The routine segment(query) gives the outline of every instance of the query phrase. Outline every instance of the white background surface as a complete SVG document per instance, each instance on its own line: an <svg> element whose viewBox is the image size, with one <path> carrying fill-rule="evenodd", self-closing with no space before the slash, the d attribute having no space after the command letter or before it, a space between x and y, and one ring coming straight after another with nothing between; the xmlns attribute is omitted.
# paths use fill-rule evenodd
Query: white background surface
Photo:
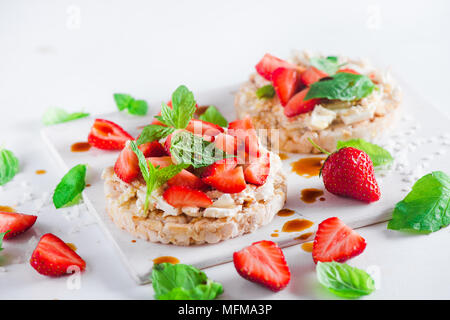
<svg viewBox="0 0 450 320"><path fill-rule="evenodd" d="M450 6L448 1L262 1L167 1L155 3L147 1L12 1L0 0L0 144L14 151L21 161L21 174L0 191L0 205L12 205L22 202L17 208L32 213L34 203L22 200L29 189L36 198L44 192L51 193L62 173L39 137L40 117L48 106L59 106L75 112L82 109L95 114L115 110L111 93L121 91L148 100L166 100L175 87L182 82L195 92L232 84L245 80L254 65L266 51L285 58L293 48L309 48L326 52L368 57L383 65L389 65L415 88L417 92L449 115L447 76L450 72L450 43L448 39ZM39 213L38 222L31 233L5 244L6 272L0 272L0 298L63 299L95 298L136 299L152 299L151 286L137 286L128 274L108 241L96 224L90 224L87 211L70 220L65 215L45 206ZM427 236L412 236L386 230L385 224L358 229L368 243L366 251L349 263L360 268L369 268L377 273L379 289L368 298L450 298L450 256L447 249L450 237L448 228ZM222 298L289 299L314 298L333 298L317 286L311 257L297 246L284 250L293 275L288 289L276 294L241 279L230 264L207 269L208 276L224 284L225 292ZM26 256L27 242L34 235L38 236L45 232L54 232L65 240L76 244L80 255L87 261L89 270L81 276L81 288L73 291L67 284L70 278L51 279L40 276L26 263L16 263ZM35 176L35 169L47 169L47 175ZM74 224L81 225L78 232L73 232Z"/></svg>

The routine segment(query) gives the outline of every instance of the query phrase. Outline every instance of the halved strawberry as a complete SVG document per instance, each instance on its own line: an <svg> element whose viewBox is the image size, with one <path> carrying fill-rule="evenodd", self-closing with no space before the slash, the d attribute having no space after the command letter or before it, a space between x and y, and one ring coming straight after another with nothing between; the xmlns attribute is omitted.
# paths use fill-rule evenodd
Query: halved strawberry
<svg viewBox="0 0 450 320"><path fill-rule="evenodd" d="M197 119L191 119L188 124L186 128L186 130L200 136L215 136L224 131L224 129L217 125L212 123Z"/></svg>
<svg viewBox="0 0 450 320"><path fill-rule="evenodd" d="M332 261L343 262L362 253L366 246L365 239L362 237L355 231L346 225L339 219L336 216L322 221L319 225L314 241L312 254L314 262L328 262Z"/></svg>
<svg viewBox="0 0 450 320"><path fill-rule="evenodd" d="M208 207L212 204L212 200L204 193L198 190L193 189L185 186L171 186L164 192L163 197L165 201L174 207L200 207L204 208Z"/></svg>
<svg viewBox="0 0 450 320"><path fill-rule="evenodd" d="M301 84L300 74L297 70L285 68L277 68L272 74L272 82L275 90L279 98L281 104L284 106L288 103L289 99L296 93L299 88Z"/></svg>
<svg viewBox="0 0 450 320"><path fill-rule="evenodd" d="M37 217L38 216L16 213L4 212L0 212L0 234L9 230L11 232L5 233L4 240L12 238L24 232L33 226L36 221Z"/></svg>
<svg viewBox="0 0 450 320"><path fill-rule="evenodd" d="M307 87L323 78L328 76L328 74L312 66L309 66L301 75L301 80Z"/></svg>
<svg viewBox="0 0 450 320"><path fill-rule="evenodd" d="M288 117L292 117L304 113L308 112L313 110L314 108L320 101L319 99L312 99L304 101L304 99L308 92L310 88L306 88L294 95L285 107L284 110L284 114Z"/></svg>
<svg viewBox="0 0 450 320"><path fill-rule="evenodd" d="M237 158L228 158L219 161L209 166L203 171L202 176L202 181L207 184L222 192L227 193L238 193L242 191L246 188L246 184L244 176L243 169L241 166L237 166L238 162Z"/></svg>
<svg viewBox="0 0 450 320"><path fill-rule="evenodd" d="M259 144L259 140L256 131L253 126L251 118L247 116L243 119L234 121L229 124L228 130L228 134L237 137L237 154L242 163L246 163L248 156L249 155L253 157L258 157L260 148Z"/></svg>
<svg viewBox="0 0 450 320"><path fill-rule="evenodd" d="M296 65L280 59L270 54L266 53L263 57L258 63L255 67L256 71L263 77L267 80L272 80L272 73L277 69L281 67L286 68L296 69L300 68Z"/></svg>
<svg viewBox="0 0 450 320"><path fill-rule="evenodd" d="M270 172L270 153L266 153L257 158L251 159L250 164L247 165L244 170L244 176L247 183L256 184L254 185L260 186L265 183Z"/></svg>
<svg viewBox="0 0 450 320"><path fill-rule="evenodd" d="M43 275L55 277L70 273L69 267L78 267L80 271L84 271L86 266L85 261L73 250L59 238L52 234L49 233L42 236L38 244L31 257L30 262L31 266L38 272Z"/></svg>
<svg viewBox="0 0 450 320"><path fill-rule="evenodd" d="M348 68L344 68L344 69L339 70L335 73L349 73L358 75L361 74L356 71L352 69Z"/></svg>
<svg viewBox="0 0 450 320"><path fill-rule="evenodd" d="M225 133L221 133L216 136L215 135L214 143L218 149L220 149L224 151L228 154L236 154L237 148L237 141L236 137Z"/></svg>
<svg viewBox="0 0 450 320"><path fill-rule="evenodd" d="M134 179L138 177L140 173L139 163L136 155L131 149L128 143L127 143L120 153L118 157L114 166L114 171L117 176L123 181L127 183L131 183Z"/></svg>
<svg viewBox="0 0 450 320"><path fill-rule="evenodd" d="M139 145L140 146L138 148L142 151L145 157L161 157L167 155L166 151L163 145L157 141L154 141L146 143Z"/></svg>
<svg viewBox="0 0 450 320"><path fill-rule="evenodd" d="M89 134L88 139L89 144L97 148L107 150L122 150L125 146L126 141L135 139L118 125L110 121L103 119L96 119L93 125Z"/></svg>
<svg viewBox="0 0 450 320"><path fill-rule="evenodd" d="M273 291L277 292L285 288L290 281L290 271L285 259L284 255L281 249L272 241L263 240L255 243L233 254L233 262L238 273L247 280L261 284Z"/></svg>
<svg viewBox="0 0 450 320"><path fill-rule="evenodd" d="M148 157L147 160L153 164L153 166L157 167L158 166L162 168L170 165L173 164L172 160L170 156L164 156L160 157Z"/></svg>

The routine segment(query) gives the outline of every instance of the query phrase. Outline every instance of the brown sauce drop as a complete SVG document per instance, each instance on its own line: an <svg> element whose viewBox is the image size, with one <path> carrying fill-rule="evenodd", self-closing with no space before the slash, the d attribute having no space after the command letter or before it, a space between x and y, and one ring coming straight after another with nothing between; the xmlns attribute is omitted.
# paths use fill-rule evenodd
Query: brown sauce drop
<svg viewBox="0 0 450 320"><path fill-rule="evenodd" d="M277 233L273 233L272 232L271 237L277 237L280 235Z"/></svg>
<svg viewBox="0 0 450 320"><path fill-rule="evenodd" d="M301 235L293 239L296 240L305 240L311 237L313 233L312 232L308 232L308 233L301 234Z"/></svg>
<svg viewBox="0 0 450 320"><path fill-rule="evenodd" d="M132 243L136 243L136 240L131 240Z"/></svg>
<svg viewBox="0 0 450 320"><path fill-rule="evenodd" d="M324 201L327 200L323 197L319 198L320 201Z"/></svg>
<svg viewBox="0 0 450 320"><path fill-rule="evenodd" d="M303 158L291 163L292 171L303 177L308 178L315 177L313 176L318 176L321 168L325 159L326 158L320 157L311 157L309 158Z"/></svg>
<svg viewBox="0 0 450 320"><path fill-rule="evenodd" d="M284 160L289 159L289 155L283 153L279 153L279 156L281 160Z"/></svg>
<svg viewBox="0 0 450 320"><path fill-rule="evenodd" d="M295 212L294 210L288 209L283 209L281 210L276 214L281 217L285 217L292 216Z"/></svg>
<svg viewBox="0 0 450 320"><path fill-rule="evenodd" d="M180 262L177 258L169 256L163 256L153 259L153 263L156 264L165 263L178 264Z"/></svg>
<svg viewBox="0 0 450 320"><path fill-rule="evenodd" d="M306 203L312 203L316 202L317 198L321 197L324 193L324 191L319 189L311 188L307 188L309 189L303 189L301 192L301 200Z"/></svg>
<svg viewBox="0 0 450 320"><path fill-rule="evenodd" d="M86 187L91 187L91 184L86 184Z"/></svg>
<svg viewBox="0 0 450 320"><path fill-rule="evenodd" d="M305 242L307 243L303 243L301 246L302 249L307 252L312 252L313 250L313 242Z"/></svg>
<svg viewBox="0 0 450 320"><path fill-rule="evenodd" d="M34 172L38 175L41 175L46 173L48 171L44 170L37 170Z"/></svg>
<svg viewBox="0 0 450 320"><path fill-rule="evenodd" d="M0 206L0 211L3 212L15 213L16 212L15 209L9 206Z"/></svg>
<svg viewBox="0 0 450 320"><path fill-rule="evenodd" d="M89 150L90 150L91 146L88 142L78 142L73 144L72 143L71 150L73 152L85 152Z"/></svg>
<svg viewBox="0 0 450 320"><path fill-rule="evenodd" d="M307 229L313 225L314 224L313 222L306 219L295 219L287 221L283 226L282 229L283 232L298 232Z"/></svg>
<svg viewBox="0 0 450 320"><path fill-rule="evenodd" d="M72 243L66 243L66 245L70 247L73 251L76 251L77 249L76 245Z"/></svg>

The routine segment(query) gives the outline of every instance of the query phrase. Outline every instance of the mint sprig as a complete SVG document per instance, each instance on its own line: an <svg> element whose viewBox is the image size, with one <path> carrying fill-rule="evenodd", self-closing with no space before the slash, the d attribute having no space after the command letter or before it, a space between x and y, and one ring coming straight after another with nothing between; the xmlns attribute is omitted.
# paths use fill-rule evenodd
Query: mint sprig
<svg viewBox="0 0 450 320"><path fill-rule="evenodd" d="M64 176L59 183L55 189L53 196L53 202L56 209L57 209L74 205L78 203L81 197L81 194L85 187L85 182L87 167L83 164L79 164L70 169Z"/></svg>
<svg viewBox="0 0 450 320"><path fill-rule="evenodd" d="M176 130L172 127L167 127L159 125L149 125L145 127L144 127L138 139L137 140L137 144L139 145L150 142L156 141L166 137L175 131Z"/></svg>
<svg viewBox="0 0 450 320"><path fill-rule="evenodd" d="M6 149L2 149L0 146L0 186L5 184L13 179L15 175L19 172L19 161L12 151Z"/></svg>
<svg viewBox="0 0 450 320"><path fill-rule="evenodd" d="M127 110L130 114L134 115L143 116L147 114L148 106L147 102L143 100L138 100L134 99L131 95L127 94L115 93L113 96L116 103L117 107L120 111Z"/></svg>
<svg viewBox="0 0 450 320"><path fill-rule="evenodd" d="M82 112L69 113L63 109L62 108L52 107L53 108L48 108L45 112L42 118L42 123L47 126L56 124L63 123L78 119L85 118L83 117L87 117L91 114Z"/></svg>
<svg viewBox="0 0 450 320"><path fill-rule="evenodd" d="M329 75L332 75L336 73L343 64L339 64L338 62L338 58L335 56L329 56L325 58L319 57L314 57L310 59L310 64L316 68L322 71L323 71Z"/></svg>
<svg viewBox="0 0 450 320"><path fill-rule="evenodd" d="M171 142L171 147L170 149L172 157L174 158L176 163L185 163L191 165L195 168L204 167L226 158L234 157L234 155L230 155L215 146L215 144L204 140L200 137L193 134L187 131L178 131L172 135Z"/></svg>
<svg viewBox="0 0 450 320"><path fill-rule="evenodd" d="M218 125L221 127L228 127L228 122L225 118L215 106L212 105L207 108L205 112L199 116L199 119L204 121Z"/></svg>
<svg viewBox="0 0 450 320"><path fill-rule="evenodd" d="M256 94L257 98L261 99L266 98L268 98L269 99L274 97L275 93L276 93L274 88L273 85L269 84L267 85L266 85L257 89Z"/></svg>
<svg viewBox="0 0 450 320"><path fill-rule="evenodd" d="M223 293L223 288L221 284L213 281L207 277L205 273L198 269L192 266L183 264L177 264L163 263L154 265L153 268L151 277L156 299L161 300L213 300L219 295Z"/></svg>
<svg viewBox="0 0 450 320"><path fill-rule="evenodd" d="M189 122L192 118L195 112L195 106L196 104L193 93L185 86L181 84L175 91L172 95L172 109L167 104L163 103L161 111L161 116L156 116L154 117L164 124L172 127L176 129L182 129L186 128Z"/></svg>
<svg viewBox="0 0 450 320"><path fill-rule="evenodd" d="M427 234L438 230L450 224L450 177L445 173L441 171L436 171L422 177L414 184L410 193L401 201L397 203L394 209L392 220L389 221L387 228L393 230L407 231Z"/></svg>
<svg viewBox="0 0 450 320"><path fill-rule="evenodd" d="M375 87L374 83L366 76L348 73L338 73L333 76L316 82L311 85L307 94L304 100L309 100L315 98L323 98L331 100L352 101L359 100L371 94Z"/></svg>
<svg viewBox="0 0 450 320"><path fill-rule="evenodd" d="M154 190L160 187L170 179L189 166L188 164L170 165L161 169L159 166L155 167L151 162L147 161L144 155L137 145L136 141L129 141L131 150L135 153L138 159L140 170L145 181L147 187L146 192L146 196L144 206L144 212L146 213L148 209L150 196Z"/></svg>
<svg viewBox="0 0 450 320"><path fill-rule="evenodd" d="M372 293L375 289L375 285L374 281L368 273L360 269L352 267L347 264L335 262L318 262L316 269L317 278L320 283L331 292L337 296L349 299L354 299Z"/></svg>
<svg viewBox="0 0 450 320"><path fill-rule="evenodd" d="M393 157L388 151L381 147L375 144L368 142L363 139L351 139L353 140L341 141L337 141L337 150L347 147L352 147L364 151L371 159L373 163L374 167L378 167L386 165L393 161Z"/></svg>

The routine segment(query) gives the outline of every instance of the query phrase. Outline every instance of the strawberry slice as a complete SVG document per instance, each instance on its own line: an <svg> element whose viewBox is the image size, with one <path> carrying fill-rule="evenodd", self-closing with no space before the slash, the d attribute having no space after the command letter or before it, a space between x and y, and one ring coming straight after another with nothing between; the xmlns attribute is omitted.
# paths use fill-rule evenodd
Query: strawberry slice
<svg viewBox="0 0 450 320"><path fill-rule="evenodd" d="M208 207L212 204L212 200L204 193L198 190L193 189L185 186L171 186L164 192L163 197L165 201L174 207L200 207L204 208Z"/></svg>
<svg viewBox="0 0 450 320"><path fill-rule="evenodd" d="M292 117L304 113L306 113L313 110L316 105L320 102L320 99L316 99L304 100L304 99L308 92L309 88L306 88L294 95L285 107L284 110L284 114L288 117Z"/></svg>
<svg viewBox="0 0 450 320"><path fill-rule="evenodd" d="M285 288L290 281L290 271L285 259L284 255L281 249L272 241L263 240L255 243L233 254L233 262L238 273L247 280L261 284L273 291L277 292Z"/></svg>
<svg viewBox="0 0 450 320"><path fill-rule="evenodd" d="M146 143L139 145L140 146L138 148L142 151L145 157L161 157L167 155L166 151L163 145L157 141L154 141Z"/></svg>
<svg viewBox="0 0 450 320"><path fill-rule="evenodd" d="M77 266L80 271L84 271L86 266L85 261L73 250L59 238L52 234L49 233L42 236L38 244L31 257L30 262L31 266L39 273L43 275L56 277L66 274L70 271L69 267Z"/></svg>
<svg viewBox="0 0 450 320"><path fill-rule="evenodd" d="M224 131L224 129L217 125L212 123L197 119L191 119L188 124L186 128L186 130L200 136L215 136Z"/></svg>
<svg viewBox="0 0 450 320"><path fill-rule="evenodd" d="M253 126L251 118L247 116L243 119L234 121L229 124L228 130L228 134L237 137L237 154L239 159L245 163L249 155L253 157L258 157L260 152L259 141L256 131Z"/></svg>
<svg viewBox="0 0 450 320"><path fill-rule="evenodd" d="M96 119L92 127L88 137L88 141L90 145L100 149L109 150L122 150L125 146L126 141L135 139L119 126L116 124L110 121L102 119Z"/></svg>
<svg viewBox="0 0 450 320"><path fill-rule="evenodd" d="M252 160L249 165L245 167L244 172L245 182L253 184L259 186L264 185L266 181L270 171L270 153L267 153L257 158Z"/></svg>
<svg viewBox="0 0 450 320"><path fill-rule="evenodd" d="M314 239L312 255L315 263L319 262L328 262L332 261L343 262L362 253L366 246L365 239L362 237L355 231L346 225L339 219L336 217L332 217L321 222L318 227L318 230Z"/></svg>
<svg viewBox="0 0 450 320"><path fill-rule="evenodd" d="M270 54L266 53L263 57L258 63L255 67L256 71L264 78L269 81L272 80L272 75L275 70L281 67L286 68L294 69L298 69L298 66L297 66L286 61L280 59Z"/></svg>
<svg viewBox="0 0 450 320"><path fill-rule="evenodd" d="M356 71L352 69L348 68L344 68L344 69L339 70L335 73L349 73L357 75L358 75L361 74Z"/></svg>
<svg viewBox="0 0 450 320"><path fill-rule="evenodd" d="M236 154L237 148L237 138L229 134L221 133L216 136L215 135L214 144L215 144L217 148L222 150L228 154Z"/></svg>
<svg viewBox="0 0 450 320"><path fill-rule="evenodd" d="M171 142L172 134L169 134L166 138L166 140L164 142L164 147L166 154L171 155L170 149L171 147Z"/></svg>
<svg viewBox="0 0 450 320"><path fill-rule="evenodd" d="M309 86L313 83L317 82L318 81L323 78L328 76L328 74L312 66L309 66L301 75L301 81L302 81L304 85Z"/></svg>
<svg viewBox="0 0 450 320"><path fill-rule="evenodd" d="M168 186L184 186L189 187L193 189L197 189L204 190L207 186L201 179L192 173L187 170L183 169L180 173L168 180ZM167 166L173 164L170 156L166 156L164 157L155 157L147 158L147 160L151 162L155 167L159 166L162 168Z"/></svg>
<svg viewBox="0 0 450 320"><path fill-rule="evenodd" d="M4 232L9 231L9 232L5 234L4 239L9 239L14 237L26 231L33 226L36 221L37 216L17 213L4 212L0 212L0 233Z"/></svg>
<svg viewBox="0 0 450 320"><path fill-rule="evenodd" d="M123 181L127 183L131 183L134 179L138 177L140 173L139 163L136 155L131 149L128 143L127 143L120 153L118 157L114 166L114 171L117 176Z"/></svg>
<svg viewBox="0 0 450 320"><path fill-rule="evenodd" d="M245 180L242 166L237 166L238 162L237 158L228 158L219 161L209 166L203 171L202 176L202 181L207 184L222 192L227 193L238 193L242 191L246 188L246 184Z"/></svg>
<svg viewBox="0 0 450 320"><path fill-rule="evenodd" d="M285 106L293 95L297 92L301 84L300 74L297 70L285 68L277 68L272 74L272 83L282 105Z"/></svg>

